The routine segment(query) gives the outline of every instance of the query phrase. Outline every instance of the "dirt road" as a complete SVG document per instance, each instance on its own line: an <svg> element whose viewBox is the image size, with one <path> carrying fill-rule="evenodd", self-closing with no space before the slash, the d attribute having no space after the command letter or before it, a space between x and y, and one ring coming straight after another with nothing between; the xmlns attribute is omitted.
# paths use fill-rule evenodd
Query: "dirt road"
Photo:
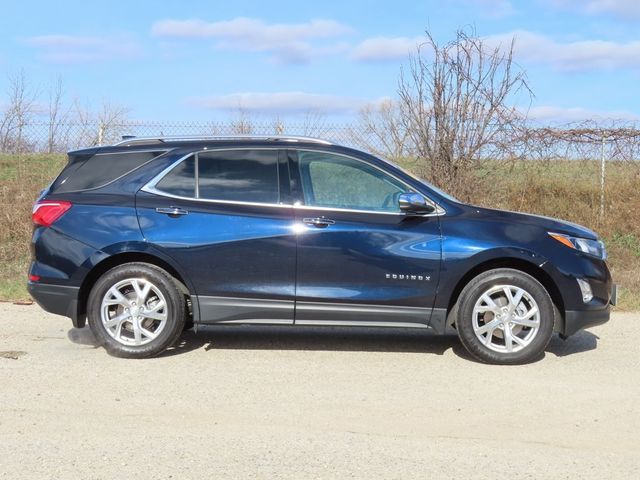
<svg viewBox="0 0 640 480"><path fill-rule="evenodd" d="M435 337L420 331L218 327L184 335L181 345L161 358L139 361L115 359L95 347L88 329L74 330L68 320L43 313L37 306L0 305L0 478L14 479L191 478L383 478L387 479L434 478L554 478L640 478L640 314L616 314L608 324L579 334L566 342L554 337L543 360L527 366L507 367L485 366L469 360L455 336Z"/></svg>

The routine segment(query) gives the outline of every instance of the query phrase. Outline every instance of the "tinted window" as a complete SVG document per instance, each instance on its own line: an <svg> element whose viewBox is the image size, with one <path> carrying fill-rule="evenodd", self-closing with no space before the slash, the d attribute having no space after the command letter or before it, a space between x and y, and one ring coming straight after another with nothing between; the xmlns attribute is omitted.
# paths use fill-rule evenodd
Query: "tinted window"
<svg viewBox="0 0 640 480"><path fill-rule="evenodd" d="M123 153L96 154L85 160L79 160L67 166L56 180L52 186L52 191L63 192L86 190L103 186L146 163L164 152L126 152Z"/></svg>
<svg viewBox="0 0 640 480"><path fill-rule="evenodd" d="M195 156L192 155L180 163L159 181L156 185L157 189L170 194L183 197L196 197L195 184Z"/></svg>
<svg viewBox="0 0 640 480"><path fill-rule="evenodd" d="M402 193L410 191L402 182L363 162L343 156L320 152L299 151L299 163L302 176L305 204L322 207L378 211L399 211L398 202L398 196Z"/></svg>
<svg viewBox="0 0 640 480"><path fill-rule="evenodd" d="M279 199L277 162L277 150L231 150L201 153L198 154L199 175L199 197L206 199L265 203L277 203Z"/></svg>

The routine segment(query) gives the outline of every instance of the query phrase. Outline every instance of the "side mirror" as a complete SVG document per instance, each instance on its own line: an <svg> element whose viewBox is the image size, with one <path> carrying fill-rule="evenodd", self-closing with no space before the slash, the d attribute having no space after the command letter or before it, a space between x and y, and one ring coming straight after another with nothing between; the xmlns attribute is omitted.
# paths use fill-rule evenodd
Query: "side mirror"
<svg viewBox="0 0 640 480"><path fill-rule="evenodd" d="M398 198L399 209L404 213L417 215L422 214L432 213L436 210L434 206L426 202L425 198L418 193L403 193Z"/></svg>

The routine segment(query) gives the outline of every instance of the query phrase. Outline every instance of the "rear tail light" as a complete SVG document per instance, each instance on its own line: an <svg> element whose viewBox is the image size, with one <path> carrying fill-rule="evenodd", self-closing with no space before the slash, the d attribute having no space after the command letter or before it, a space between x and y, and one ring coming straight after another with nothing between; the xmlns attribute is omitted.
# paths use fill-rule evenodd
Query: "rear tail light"
<svg viewBox="0 0 640 480"><path fill-rule="evenodd" d="M59 219L65 212L71 208L72 204L66 201L42 201L36 203L33 208L32 215L32 220L34 224L49 227Z"/></svg>
<svg viewBox="0 0 640 480"><path fill-rule="evenodd" d="M38 275L33 274L29 274L28 279L29 277L29 281L33 282L37 282L40 281L41 277Z"/></svg>

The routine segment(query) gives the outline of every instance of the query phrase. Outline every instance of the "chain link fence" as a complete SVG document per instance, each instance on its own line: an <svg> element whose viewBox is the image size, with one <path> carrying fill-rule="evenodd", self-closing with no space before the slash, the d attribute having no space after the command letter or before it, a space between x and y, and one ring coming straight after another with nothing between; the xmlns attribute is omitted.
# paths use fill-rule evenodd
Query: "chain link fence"
<svg viewBox="0 0 640 480"><path fill-rule="evenodd" d="M0 153L63 153L70 150L99 145L108 145L120 141L124 135L152 137L183 136L291 135L322 138L343 145L357 147L385 156L395 158L412 156L411 135L400 135L392 139L384 138L383 131L374 126L357 122L349 123L333 123L320 120L299 122L241 120L198 122L150 122L126 121L105 124L98 122L67 122L53 123L41 121L13 125L5 130L0 124ZM539 127L533 126L504 132L481 154L483 159L566 160L640 160L640 129L635 126L601 126L594 122L555 127Z"/></svg>
<svg viewBox="0 0 640 480"><path fill-rule="evenodd" d="M124 122L105 125L97 122L71 122L56 124L44 122L35 122L17 126L6 132L0 132L0 152L9 153L29 153L33 152L62 153L70 150L99 145L108 145L118 142L126 135L149 137L182 136L288 135L307 136L327 139L333 142L350 146L362 146L368 144L380 148L374 136L356 125L327 123L286 123L278 121L255 121L240 120L236 121L190 122Z"/></svg>

